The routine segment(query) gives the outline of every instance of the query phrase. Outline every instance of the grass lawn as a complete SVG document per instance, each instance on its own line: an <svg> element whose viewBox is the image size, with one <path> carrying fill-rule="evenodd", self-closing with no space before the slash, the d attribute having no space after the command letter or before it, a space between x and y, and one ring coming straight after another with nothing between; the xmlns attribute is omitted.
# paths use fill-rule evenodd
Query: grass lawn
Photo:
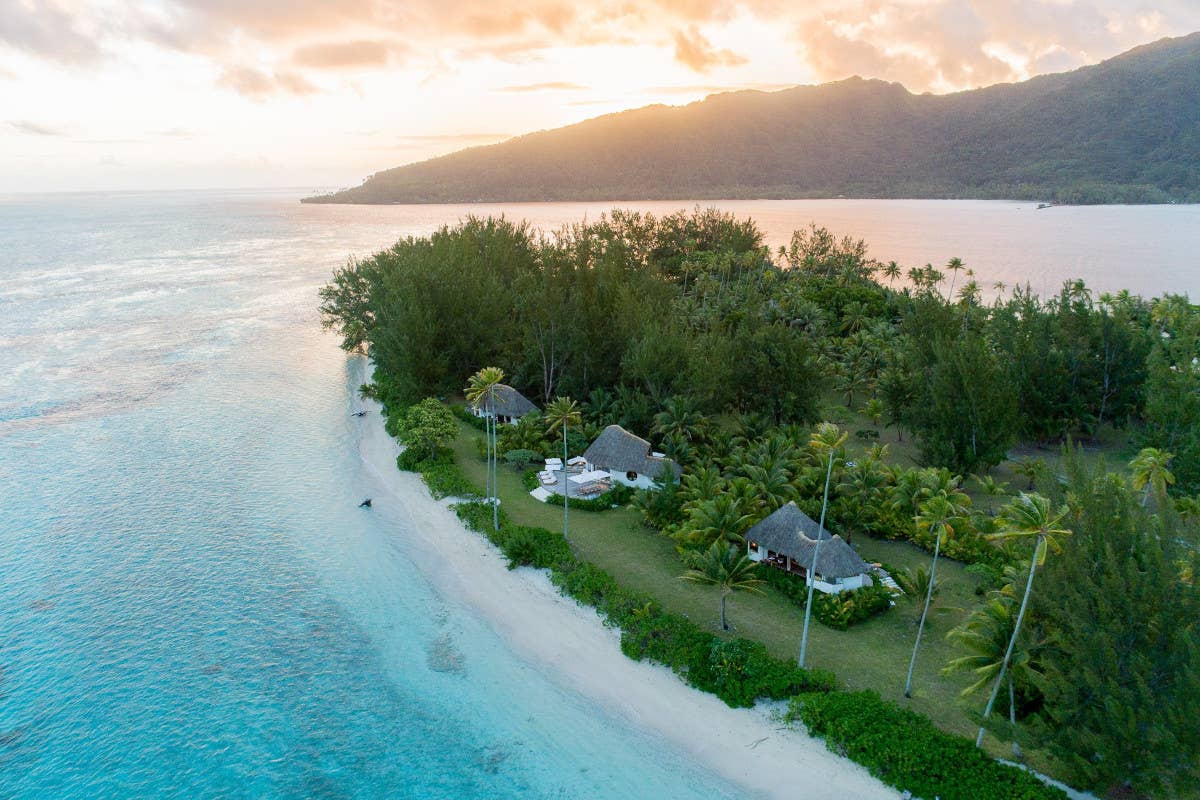
<svg viewBox="0 0 1200 800"><path fill-rule="evenodd" d="M969 681L967 676L941 677L938 670L955 653L944 637L980 599L974 593L975 580L960 563L941 559L938 569L939 592L927 623L914 680L913 699L903 699L903 688L916 630L917 604L903 602L883 615L858 624L847 631L834 631L813 620L808 645L808 666L833 670L848 689L871 688L924 714L947 731L973 737L976 730L960 708L959 692ZM719 633L717 590L678 580L684 569L671 541L643 525L639 514L627 508L596 513L571 509L569 541L578 555L611 573L622 584L650 596L669 609ZM729 598L729 619L735 634L764 642L777 657L798 657L804 612L768 586L767 595L739 594ZM562 506L539 503L522 486L520 473L502 464L499 470L499 494L503 508L514 522L561 531ZM882 561L898 567L928 566L931 556L911 544L857 537L852 542L868 561ZM480 486L485 486L485 465L474 442L484 434L460 421L460 434L452 446L465 475ZM1003 747L993 743L996 755L1003 755ZM981 707L983 697L972 700Z"/></svg>

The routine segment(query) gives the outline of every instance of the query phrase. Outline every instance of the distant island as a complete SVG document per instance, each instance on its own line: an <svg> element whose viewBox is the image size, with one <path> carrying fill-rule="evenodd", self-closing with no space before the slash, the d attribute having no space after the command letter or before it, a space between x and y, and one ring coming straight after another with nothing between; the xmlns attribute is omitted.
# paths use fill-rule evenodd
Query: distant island
<svg viewBox="0 0 1200 800"><path fill-rule="evenodd" d="M367 204L607 200L873 197L892 198L1007 198L1069 203L1145 203L1200 202L1200 33L1141 46L1104 62L1065 73L947 95L913 94L899 84L858 78L773 92L746 91L714 95L685 107L648 106L376 173L356 187L301 202Z"/></svg>

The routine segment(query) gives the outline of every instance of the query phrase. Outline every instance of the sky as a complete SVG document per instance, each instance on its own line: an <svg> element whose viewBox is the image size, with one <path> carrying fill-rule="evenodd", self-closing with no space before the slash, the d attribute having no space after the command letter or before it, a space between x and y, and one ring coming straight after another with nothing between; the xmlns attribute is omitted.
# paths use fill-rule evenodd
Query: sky
<svg viewBox="0 0 1200 800"><path fill-rule="evenodd" d="M375 171L651 103L684 104L716 92L744 89L773 90L859 75L900 82L913 92L953 92L1092 64L1143 43L1200 30L1200 0L601 0L403 0L0 0L0 192L278 186L323 189L355 185Z"/></svg>

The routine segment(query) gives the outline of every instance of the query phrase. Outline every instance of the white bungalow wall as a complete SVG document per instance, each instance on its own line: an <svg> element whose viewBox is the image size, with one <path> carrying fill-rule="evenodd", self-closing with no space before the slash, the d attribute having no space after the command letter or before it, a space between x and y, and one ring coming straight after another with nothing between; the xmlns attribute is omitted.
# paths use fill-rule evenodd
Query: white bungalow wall
<svg viewBox="0 0 1200 800"><path fill-rule="evenodd" d="M634 488L652 488L654 485L654 480L645 475L640 473L634 473L637 478L630 480L625 471L607 470L608 474L613 480Z"/></svg>

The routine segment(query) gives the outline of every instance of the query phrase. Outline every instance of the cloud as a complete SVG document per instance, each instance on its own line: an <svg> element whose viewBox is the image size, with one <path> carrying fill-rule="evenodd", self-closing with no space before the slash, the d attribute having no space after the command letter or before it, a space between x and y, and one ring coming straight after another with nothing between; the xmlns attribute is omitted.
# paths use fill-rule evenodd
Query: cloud
<svg viewBox="0 0 1200 800"><path fill-rule="evenodd" d="M295 50L291 59L297 65L322 69L342 69L386 66L402 48L393 43L369 40L356 40L358 41L332 42L306 45Z"/></svg>
<svg viewBox="0 0 1200 800"><path fill-rule="evenodd" d="M747 59L727 49L718 50L712 44L694 25L687 30L678 30L674 36L674 59L697 72L706 72L717 66L739 66L747 63Z"/></svg>
<svg viewBox="0 0 1200 800"><path fill-rule="evenodd" d="M54 3L41 0L0 0L0 44L51 61L74 66L92 64L101 58L102 50L93 35L81 30L83 18Z"/></svg>
<svg viewBox="0 0 1200 800"><path fill-rule="evenodd" d="M548 82L518 85L510 85L497 88L496 91L512 93L520 93L544 91L579 91L588 90L589 87L581 84L563 81L552 81Z"/></svg>
<svg viewBox="0 0 1200 800"><path fill-rule="evenodd" d="M644 92L651 95L687 95L699 93L710 94L744 91L750 90L755 91L770 92L793 88L796 83L745 83L743 84L700 84L653 86L646 88Z"/></svg>
<svg viewBox="0 0 1200 800"><path fill-rule="evenodd" d="M854 74L900 81L914 91L951 91L1091 63L1152 39L1200 29L1200 4L1195 0L806 0L802 4L775 0L599 0L590 4L564 0L403 0L159 0L117 4L107 0L0 0L0 50L13 49L56 63L83 67L147 43L207 60L221 76L221 85L255 98L316 93L322 84L313 78L323 71L384 69L400 61L417 71L436 70L439 64L491 58L520 65L554 59L573 48L599 46L652 48L698 74L747 66L767 57L786 71L789 46L798 79L835 79ZM565 82L536 83L540 76L518 78L498 91L569 91ZM760 49L752 32L766 27L773 39ZM721 29L723 48L707 37Z"/></svg>
<svg viewBox="0 0 1200 800"><path fill-rule="evenodd" d="M217 80L217 85L230 89L250 99L261 100L273 95L283 94L304 95L316 93L318 89L301 75L290 72L268 72L250 67L231 67L224 70Z"/></svg>
<svg viewBox="0 0 1200 800"><path fill-rule="evenodd" d="M1147 13L1141 0L1085 0L1071 3L1019 0L984 2L977 0L930 0L921 4L895 0L840 0L809 19L793 20L795 36L803 55L822 81L856 75L898 81L914 91L953 91L1026 78L1048 71L1060 71L1107 58L1152 38L1200 28L1200 5L1188 0L1158 0L1156 13Z"/></svg>
<svg viewBox="0 0 1200 800"><path fill-rule="evenodd" d="M57 128L26 120L9 120L8 125L15 131L22 134L37 136L64 136L68 134Z"/></svg>

